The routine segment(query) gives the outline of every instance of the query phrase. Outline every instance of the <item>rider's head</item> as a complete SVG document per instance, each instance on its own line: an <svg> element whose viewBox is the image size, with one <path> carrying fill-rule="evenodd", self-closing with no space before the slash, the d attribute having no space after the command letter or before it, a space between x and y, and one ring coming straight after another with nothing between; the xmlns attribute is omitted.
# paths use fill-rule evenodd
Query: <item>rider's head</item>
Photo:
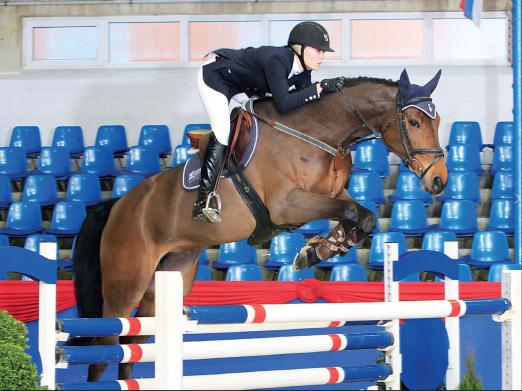
<svg viewBox="0 0 522 391"><path fill-rule="evenodd" d="M328 51L331 52L335 51L330 46L330 41L328 33L324 27L318 23L309 21L302 22L293 27L289 35L288 44L298 56L304 69L314 70L319 69L324 58L324 52Z"/></svg>

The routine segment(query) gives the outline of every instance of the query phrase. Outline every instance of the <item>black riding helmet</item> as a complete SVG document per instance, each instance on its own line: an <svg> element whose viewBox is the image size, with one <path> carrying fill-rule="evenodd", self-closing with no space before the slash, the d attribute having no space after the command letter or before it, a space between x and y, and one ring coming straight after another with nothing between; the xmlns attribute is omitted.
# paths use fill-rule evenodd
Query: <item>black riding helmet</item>
<svg viewBox="0 0 522 391"><path fill-rule="evenodd" d="M335 52L330 46L329 34L323 26L316 22L309 21L305 21L294 26L289 35L288 41L288 45L299 44L303 46L310 46L319 50L331 52Z"/></svg>

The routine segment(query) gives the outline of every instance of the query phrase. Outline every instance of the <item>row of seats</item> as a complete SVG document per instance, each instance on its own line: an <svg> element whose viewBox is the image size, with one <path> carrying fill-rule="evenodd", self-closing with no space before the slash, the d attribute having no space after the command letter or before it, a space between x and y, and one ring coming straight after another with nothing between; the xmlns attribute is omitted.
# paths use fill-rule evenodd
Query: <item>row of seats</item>
<svg viewBox="0 0 522 391"><path fill-rule="evenodd" d="M487 147L494 149L499 146L504 145L512 145L513 141L513 131L514 126L513 122L500 121L496 124L494 132L493 144L484 144L483 141L481 129L479 123L475 121L455 121L452 125L450 131L448 146L462 144L473 144L479 147L481 150Z"/></svg>

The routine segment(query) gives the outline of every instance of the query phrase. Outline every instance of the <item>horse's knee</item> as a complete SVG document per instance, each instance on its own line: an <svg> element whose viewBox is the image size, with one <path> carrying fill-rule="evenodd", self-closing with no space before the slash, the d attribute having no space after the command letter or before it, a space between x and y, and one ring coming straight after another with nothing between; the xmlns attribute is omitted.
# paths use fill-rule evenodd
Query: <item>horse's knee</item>
<svg viewBox="0 0 522 391"><path fill-rule="evenodd" d="M358 225L360 229L364 231L367 235L366 236L372 232L373 232L376 226L376 218L373 212L363 207L360 208L363 209L363 213L360 214L360 220Z"/></svg>
<svg viewBox="0 0 522 391"><path fill-rule="evenodd" d="M346 208L344 208L342 216L342 220L347 221L353 222L356 225L358 225L359 215L360 217L359 209L358 211L357 205L353 204L349 204Z"/></svg>

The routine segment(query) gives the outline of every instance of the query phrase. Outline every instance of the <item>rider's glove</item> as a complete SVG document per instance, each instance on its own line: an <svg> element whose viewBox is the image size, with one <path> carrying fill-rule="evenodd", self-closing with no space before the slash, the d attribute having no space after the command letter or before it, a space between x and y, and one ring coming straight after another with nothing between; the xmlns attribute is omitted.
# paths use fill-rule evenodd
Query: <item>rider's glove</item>
<svg viewBox="0 0 522 391"><path fill-rule="evenodd" d="M320 83L321 89L322 87L322 92L326 93L330 93L337 92L341 91L344 85L344 81L346 79L343 77L335 77L337 78L327 79L323 79Z"/></svg>

